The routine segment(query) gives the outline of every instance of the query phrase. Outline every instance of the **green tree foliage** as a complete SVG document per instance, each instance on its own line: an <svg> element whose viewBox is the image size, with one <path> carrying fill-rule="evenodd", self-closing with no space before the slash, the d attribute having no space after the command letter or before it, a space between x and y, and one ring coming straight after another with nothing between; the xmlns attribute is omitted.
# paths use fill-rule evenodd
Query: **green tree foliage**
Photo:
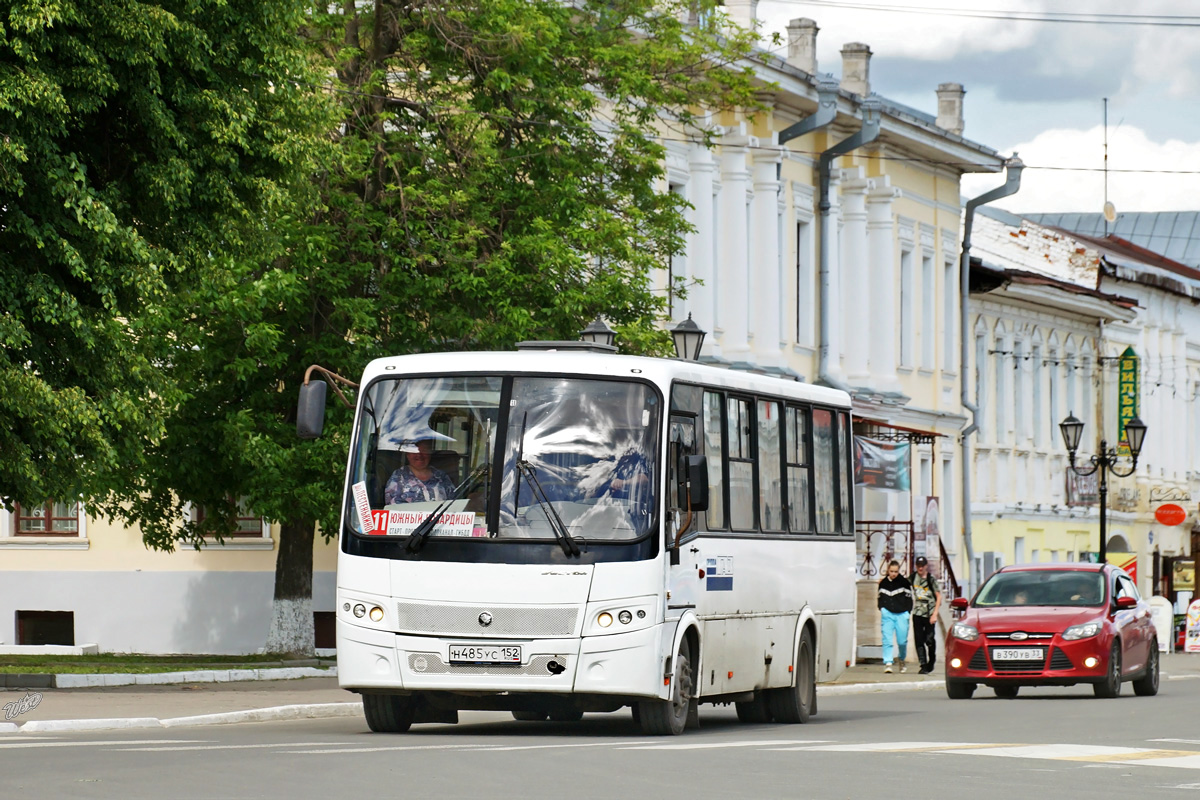
<svg viewBox="0 0 1200 800"><path fill-rule="evenodd" d="M308 110L298 102L308 95L286 80L306 65L294 33L302 21L301 6L285 0L138 2L134 0L14 0L0 9L0 453L0 496L9 504L99 495L119 487L140 465L144 449L163 437L163 416L179 398L166 365L171 359L172 291L216 253L237 253L272 203L286 197L277 181L294 173L295 147L289 133Z"/></svg>
<svg viewBox="0 0 1200 800"><path fill-rule="evenodd" d="M151 455L154 467L127 509L156 547L168 547L230 530L234 496L282 526L270 649L304 652L312 648L311 583L315 523L328 535L336 531L351 413L332 403L324 440L300 443L295 436L294 411L298 381L312 362L354 377L372 357L430 350L505 349L528 338L575 339L582 325L601 312L618 327L626 350L659 353L670 345L657 326L667 299L652 291L652 274L680 249L686 228L679 197L661 191L666 139L705 136L696 112L754 106L750 74L732 66L750 47L746 35L722 37L685 24L686 5L640 0L467 0L346 3L314 10L303 31L319 75L308 88L338 104L329 147L314 170L317 203L298 202L290 216L273 216L257 241L259 257L222 259L172 299L184 324L177 367L193 381L187 398L177 405L165 438ZM203 523L178 528L178 503L201 503L212 512Z"/></svg>

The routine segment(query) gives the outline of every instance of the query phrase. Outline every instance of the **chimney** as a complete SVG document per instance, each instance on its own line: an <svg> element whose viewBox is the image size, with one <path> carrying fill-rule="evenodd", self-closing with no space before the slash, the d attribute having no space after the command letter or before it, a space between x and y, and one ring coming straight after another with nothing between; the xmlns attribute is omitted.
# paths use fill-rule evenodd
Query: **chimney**
<svg viewBox="0 0 1200 800"><path fill-rule="evenodd" d="M963 100L965 91L961 83L942 83L937 87L938 107L936 125L952 134L961 135L964 129L963 110Z"/></svg>
<svg viewBox="0 0 1200 800"><path fill-rule="evenodd" d="M724 7L731 21L740 27L750 31L754 30L757 19L757 12L758 0L725 0Z"/></svg>
<svg viewBox="0 0 1200 800"><path fill-rule="evenodd" d="M870 94L869 73L869 64L872 53L867 43L846 43L841 51L842 57L842 75L840 86L843 90L865 97Z"/></svg>
<svg viewBox="0 0 1200 800"><path fill-rule="evenodd" d="M802 70L811 75L815 75L817 71L816 39L819 28L814 20L806 18L798 18L789 21L787 27L788 54L786 59L787 63Z"/></svg>

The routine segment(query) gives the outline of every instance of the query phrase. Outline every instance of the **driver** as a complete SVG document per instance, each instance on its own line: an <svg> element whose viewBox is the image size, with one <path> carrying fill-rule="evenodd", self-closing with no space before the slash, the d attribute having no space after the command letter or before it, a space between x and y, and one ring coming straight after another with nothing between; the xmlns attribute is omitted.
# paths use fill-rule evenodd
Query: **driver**
<svg viewBox="0 0 1200 800"><path fill-rule="evenodd" d="M450 498L456 489L453 482L445 472L430 465L433 448L433 440L425 439L406 446L412 450L408 454L406 466L401 467L393 472L386 485L384 493L384 505L439 501Z"/></svg>

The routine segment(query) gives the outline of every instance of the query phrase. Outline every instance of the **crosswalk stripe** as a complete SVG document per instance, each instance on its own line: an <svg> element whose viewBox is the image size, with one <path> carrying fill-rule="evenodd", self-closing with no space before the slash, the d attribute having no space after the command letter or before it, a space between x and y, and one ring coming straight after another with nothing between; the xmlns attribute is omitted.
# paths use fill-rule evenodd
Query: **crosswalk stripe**
<svg viewBox="0 0 1200 800"><path fill-rule="evenodd" d="M776 741L699 742L691 743L656 744L643 746L631 746L618 748L630 750L680 750L717 749L751 747L766 747L774 745L800 745L817 744L829 740L782 740Z"/></svg>

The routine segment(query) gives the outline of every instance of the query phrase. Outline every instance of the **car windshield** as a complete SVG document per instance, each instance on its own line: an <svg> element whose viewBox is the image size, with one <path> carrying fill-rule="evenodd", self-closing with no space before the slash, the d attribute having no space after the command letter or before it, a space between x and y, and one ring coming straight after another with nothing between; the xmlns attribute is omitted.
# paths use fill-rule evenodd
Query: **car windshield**
<svg viewBox="0 0 1200 800"><path fill-rule="evenodd" d="M1104 573L1078 570L1020 570L993 574L979 592L973 604L978 607L1021 606L1098 606L1104 601Z"/></svg>
<svg viewBox="0 0 1200 800"><path fill-rule="evenodd" d="M400 536L410 534L433 510L441 508L441 521L428 531L431 537L455 536L488 539L563 539L563 533L581 542L630 541L651 531L655 504L660 407L658 394L650 385L634 382L571 377L452 376L378 380L368 388L351 473L345 525L355 533Z"/></svg>

